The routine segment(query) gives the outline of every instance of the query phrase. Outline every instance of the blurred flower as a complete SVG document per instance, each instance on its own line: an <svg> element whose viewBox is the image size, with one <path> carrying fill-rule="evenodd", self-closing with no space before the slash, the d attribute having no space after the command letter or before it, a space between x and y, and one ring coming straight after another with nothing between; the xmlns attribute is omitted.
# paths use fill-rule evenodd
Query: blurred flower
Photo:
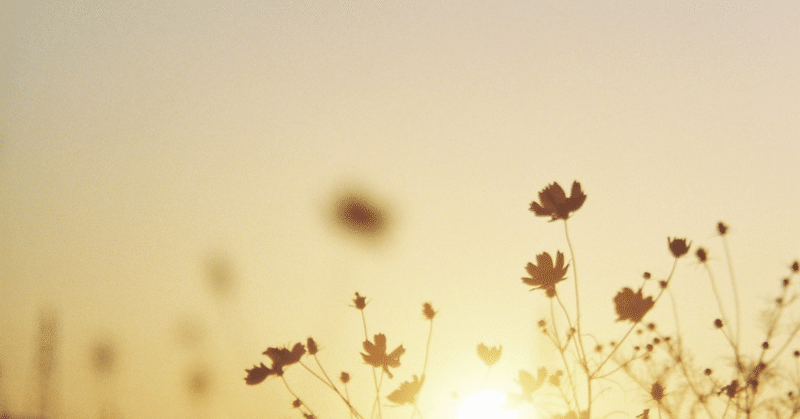
<svg viewBox="0 0 800 419"><path fill-rule="evenodd" d="M519 380L518 382L522 390L522 395L523 399L529 402L532 402L532 394L540 388L547 378L547 371L545 367L540 367L537 371L537 376L535 377L530 373L524 370L520 370L519 375Z"/></svg>
<svg viewBox="0 0 800 419"><path fill-rule="evenodd" d="M292 406L295 408L299 408L302 404L302 403L299 399L295 399L292 403Z"/></svg>
<svg viewBox="0 0 800 419"><path fill-rule="evenodd" d="M415 375L413 375L413 382L406 381L402 383L399 388L388 395L387 399L399 405L406 404L413 404L416 402L416 398L421 388L424 381L424 375L421 380Z"/></svg>
<svg viewBox="0 0 800 419"><path fill-rule="evenodd" d="M348 383L350 379L350 375L346 372L342 372L340 376L340 379L342 383L346 384Z"/></svg>
<svg viewBox="0 0 800 419"><path fill-rule="evenodd" d="M537 289L545 289L547 296L551 298L556 295L555 284L566 279L566 273L569 265L564 266L564 254L557 250L556 264L554 265L552 257L547 252L537 255L537 265L530 263L527 264L526 269L530 277L525 277L521 278L524 283L533 287L532 290Z"/></svg>
<svg viewBox="0 0 800 419"><path fill-rule="evenodd" d="M700 262L705 263L707 259L707 253L705 249L701 247L697 249L696 254L697 257Z"/></svg>
<svg viewBox="0 0 800 419"><path fill-rule="evenodd" d="M366 304L366 297L361 295L357 292L356 291L354 301L355 306L358 310L362 310L365 308Z"/></svg>
<svg viewBox="0 0 800 419"><path fill-rule="evenodd" d="M662 384L656 380L651 387L650 394L654 401L658 403L660 403L663 398L664 394L664 388Z"/></svg>
<svg viewBox="0 0 800 419"><path fill-rule="evenodd" d="M669 248L671 252L675 258L679 258L687 253L688 253L691 244L690 242L687 246L686 239L676 239L668 238L668 242Z"/></svg>
<svg viewBox="0 0 800 419"><path fill-rule="evenodd" d="M644 272L643 274L643 278L646 280L651 279L651 276L650 272Z"/></svg>
<svg viewBox="0 0 800 419"><path fill-rule="evenodd" d="M615 308L618 315L617 321L629 320L635 323L640 322L644 316L653 306L654 302L652 297L644 298L640 288L636 294L631 289L626 287L617 294L614 298Z"/></svg>
<svg viewBox="0 0 800 419"><path fill-rule="evenodd" d="M717 225L717 229L720 236L724 236L727 233L728 227L727 225L720 221Z"/></svg>
<svg viewBox="0 0 800 419"><path fill-rule="evenodd" d="M561 186L556 182L549 185L543 190L539 192L539 202L533 201L530 206L530 210L534 212L536 216L551 216L551 222L560 219L567 220L570 212L576 211L582 206L587 197L581 189L580 183L576 181L572 183L571 196L567 198L565 193Z"/></svg>
<svg viewBox="0 0 800 419"><path fill-rule="evenodd" d="M558 370L548 378L548 383L551 385L556 387L560 386L561 380L562 375L563 377L563 372L562 370Z"/></svg>
<svg viewBox="0 0 800 419"><path fill-rule="evenodd" d="M797 273L800 269L800 264L797 260L792 263L791 267L790 267L793 272Z"/></svg>
<svg viewBox="0 0 800 419"><path fill-rule="evenodd" d="M387 344L385 335L381 334L376 334L374 338L375 343L365 340L362 345L367 353L360 353L366 363L376 368L381 367L391 380L393 376L388 367L396 368L400 366L400 357L405 351L402 345L399 346L389 354L386 353Z"/></svg>
<svg viewBox="0 0 800 419"><path fill-rule="evenodd" d="M723 387L718 393L718 395L724 393L730 398L734 398L736 395L739 389L739 385L738 380L732 380L730 384L726 386Z"/></svg>
<svg viewBox="0 0 800 419"><path fill-rule="evenodd" d="M715 328L719 329L722 328L723 324L721 319L718 318L714 320L714 324Z"/></svg>
<svg viewBox="0 0 800 419"><path fill-rule="evenodd" d="M479 357L487 366L491 366L497 362L498 362L502 353L502 345L496 347L488 348L485 344L481 343L477 346L477 352Z"/></svg>
<svg viewBox="0 0 800 419"><path fill-rule="evenodd" d="M431 304L427 302L423 304L423 313L427 320L432 320L437 313L433 308Z"/></svg>

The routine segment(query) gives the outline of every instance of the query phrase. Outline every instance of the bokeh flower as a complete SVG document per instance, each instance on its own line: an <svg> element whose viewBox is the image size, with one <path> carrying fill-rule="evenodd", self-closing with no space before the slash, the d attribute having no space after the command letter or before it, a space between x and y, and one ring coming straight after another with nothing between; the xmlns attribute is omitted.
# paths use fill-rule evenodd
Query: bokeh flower
<svg viewBox="0 0 800 419"><path fill-rule="evenodd" d="M502 352L502 345L497 347L493 347L489 348L485 344L481 343L477 346L477 352L479 357L487 366L491 366L500 360Z"/></svg>
<svg viewBox="0 0 800 419"><path fill-rule="evenodd" d="M406 404L414 404L424 381L424 375L421 380L415 375L413 375L413 381L405 381L394 391L387 396L388 400L399 405Z"/></svg>
<svg viewBox="0 0 800 419"><path fill-rule="evenodd" d="M555 284L566 279L566 273L569 265L564 266L564 254L557 250L556 262L554 263L552 258L547 252L537 255L537 265L530 263L527 264L526 269L530 277L525 277L521 278L524 283L533 287L532 290L537 289L545 289L547 296L551 298L556 295Z"/></svg>
<svg viewBox="0 0 800 419"><path fill-rule="evenodd" d="M549 185L539 193L539 202L533 201L530 206L530 210L534 212L536 216L550 216L552 221L560 219L565 220L569 218L570 213L576 211L582 206L585 201L587 196L583 193L579 182L574 181L572 185L571 194L568 198L561 186L556 182Z"/></svg>

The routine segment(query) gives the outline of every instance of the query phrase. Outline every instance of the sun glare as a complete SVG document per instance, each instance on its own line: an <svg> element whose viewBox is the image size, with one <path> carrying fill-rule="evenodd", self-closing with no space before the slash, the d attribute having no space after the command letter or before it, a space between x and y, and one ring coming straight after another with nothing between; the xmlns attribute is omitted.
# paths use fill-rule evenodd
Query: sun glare
<svg viewBox="0 0 800 419"><path fill-rule="evenodd" d="M468 396L461 402L456 415L456 419L518 419L519 415L516 410L505 409L503 405L505 401L506 397L503 393L493 390L482 390Z"/></svg>

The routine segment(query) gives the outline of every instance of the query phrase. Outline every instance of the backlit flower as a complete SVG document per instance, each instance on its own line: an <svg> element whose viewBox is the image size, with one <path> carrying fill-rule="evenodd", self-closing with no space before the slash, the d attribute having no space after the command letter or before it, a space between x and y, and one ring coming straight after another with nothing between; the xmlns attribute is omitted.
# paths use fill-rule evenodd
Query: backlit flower
<svg viewBox="0 0 800 419"><path fill-rule="evenodd" d="M618 317L617 321L629 320L635 323L640 322L644 316L653 306L654 302L652 297L644 298L640 288L636 294L631 289L626 287L617 294L614 299L615 307Z"/></svg>
<svg viewBox="0 0 800 419"><path fill-rule="evenodd" d="M690 246L691 248L691 243L687 244L686 239L668 238L668 242L669 248L671 252L675 258L679 258L687 253L688 253Z"/></svg>
<svg viewBox="0 0 800 419"><path fill-rule="evenodd" d="M552 298L556 295L555 284L566 279L566 273L569 265L564 266L564 254L557 250L556 261L554 265L552 257L547 252L537 255L537 265L530 263L527 264L526 269L530 277L525 277L521 278L524 283L533 287L532 290L537 289L545 289L547 296Z"/></svg>
<svg viewBox="0 0 800 419"><path fill-rule="evenodd" d="M358 310L362 310L365 308L366 304L366 298L365 296L361 296L358 292L355 293L355 297L353 300L355 306Z"/></svg>
<svg viewBox="0 0 800 419"><path fill-rule="evenodd" d="M421 380L415 375L413 375L413 381L406 381L401 384L399 388L388 395L387 399L399 405L406 404L414 404L424 381L424 375Z"/></svg>
<svg viewBox="0 0 800 419"><path fill-rule="evenodd" d="M388 367L396 368L400 366L400 357L405 351L402 345L399 346L389 354L386 353L387 346L386 341L386 336L382 334L375 334L373 343L367 340L362 343L366 353L361 353L364 362L377 368L382 368L389 378L394 378Z"/></svg>
<svg viewBox="0 0 800 419"><path fill-rule="evenodd" d="M489 348L485 344L481 343L477 346L477 352L479 357L487 366L491 366L500 360L502 352L502 345L497 347L493 347Z"/></svg>
<svg viewBox="0 0 800 419"><path fill-rule="evenodd" d="M423 315L424 315L426 319L431 320L434 318L437 312L433 310L431 303L427 303L427 302L423 304Z"/></svg>
<svg viewBox="0 0 800 419"><path fill-rule="evenodd" d="M576 181L572 184L571 194L568 198L561 186L556 182L549 185L539 193L539 202L533 201L530 206L530 210L534 212L536 216L550 216L552 221L560 219L566 220L569 216L571 212L577 211L583 204L587 197L581 189L580 183Z"/></svg>

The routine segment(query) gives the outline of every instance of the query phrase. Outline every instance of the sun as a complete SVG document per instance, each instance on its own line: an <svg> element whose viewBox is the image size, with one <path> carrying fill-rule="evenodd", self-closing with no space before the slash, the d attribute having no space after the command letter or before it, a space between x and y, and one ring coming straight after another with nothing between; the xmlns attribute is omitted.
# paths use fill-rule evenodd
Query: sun
<svg viewBox="0 0 800 419"><path fill-rule="evenodd" d="M481 390L466 397L461 403L456 414L456 419L518 419L519 415L518 411L510 409L506 409L503 407L506 397L503 393L493 390Z"/></svg>

